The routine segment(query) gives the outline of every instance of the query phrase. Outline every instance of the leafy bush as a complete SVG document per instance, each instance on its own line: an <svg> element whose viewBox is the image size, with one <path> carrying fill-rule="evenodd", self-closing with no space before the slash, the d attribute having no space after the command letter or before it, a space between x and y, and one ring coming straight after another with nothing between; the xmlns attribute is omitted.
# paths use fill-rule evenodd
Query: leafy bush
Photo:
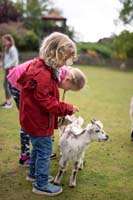
<svg viewBox="0 0 133 200"><path fill-rule="evenodd" d="M113 46L114 50L118 56L118 54L121 54L125 55L125 58L133 58L133 33L131 33L127 31L123 31L119 36L116 36L113 42Z"/></svg>
<svg viewBox="0 0 133 200"><path fill-rule="evenodd" d="M14 36L16 43L17 48L22 51L38 51L39 44L39 40L37 36L34 32L30 31L27 31L25 35L22 37L20 35L16 34L14 34Z"/></svg>
<svg viewBox="0 0 133 200"><path fill-rule="evenodd" d="M90 50L95 52L99 54L105 58L111 58L112 56L112 49L110 47L103 44L95 43L84 43L86 42L82 43L82 42L78 44L77 45L79 54L80 53L84 51L85 52L86 50L86 52L90 51Z"/></svg>
<svg viewBox="0 0 133 200"><path fill-rule="evenodd" d="M19 23L11 22L9 23L4 23L0 24L0 36L1 36L8 33L12 35L14 37L15 41L15 43L17 47L19 50L20 51L38 51L39 43L39 37L31 30L27 30L23 27L23 23ZM1 41L0 43L0 48L1 46Z"/></svg>

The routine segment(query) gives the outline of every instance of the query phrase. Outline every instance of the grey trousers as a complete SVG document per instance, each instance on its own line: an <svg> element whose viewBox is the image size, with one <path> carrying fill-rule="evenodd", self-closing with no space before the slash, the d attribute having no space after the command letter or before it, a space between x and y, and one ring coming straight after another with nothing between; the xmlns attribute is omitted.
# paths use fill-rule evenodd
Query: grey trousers
<svg viewBox="0 0 133 200"><path fill-rule="evenodd" d="M5 70L4 73L5 73L4 76L3 86L5 94L5 98L8 99L10 99L12 95L11 96L11 91L9 85L9 83L7 79L7 76L9 72L9 70Z"/></svg>

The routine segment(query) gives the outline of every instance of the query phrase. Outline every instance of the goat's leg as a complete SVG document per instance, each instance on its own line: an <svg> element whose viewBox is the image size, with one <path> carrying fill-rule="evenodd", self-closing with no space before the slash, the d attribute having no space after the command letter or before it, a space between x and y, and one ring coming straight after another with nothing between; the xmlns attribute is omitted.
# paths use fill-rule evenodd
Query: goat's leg
<svg viewBox="0 0 133 200"><path fill-rule="evenodd" d="M133 97L131 98L130 107L130 111L129 111L131 122L131 141L133 141Z"/></svg>
<svg viewBox="0 0 133 200"><path fill-rule="evenodd" d="M133 143L133 122L132 120L131 129L131 140Z"/></svg>
<svg viewBox="0 0 133 200"><path fill-rule="evenodd" d="M59 185L61 181L65 170L67 165L67 161L62 158L64 157L61 157L60 162L60 167L54 181L54 184Z"/></svg>
<svg viewBox="0 0 133 200"><path fill-rule="evenodd" d="M69 186L71 187L75 187L76 185L76 179L78 172L79 168L80 170L80 164L81 166L80 160L76 162L75 161L74 168L72 171L72 174L71 174Z"/></svg>
<svg viewBox="0 0 133 200"><path fill-rule="evenodd" d="M82 170L84 165L83 162L84 157L85 153L84 150L79 161L79 170Z"/></svg>
<svg viewBox="0 0 133 200"><path fill-rule="evenodd" d="M83 160L81 158L79 166L79 170L82 170L83 168Z"/></svg>

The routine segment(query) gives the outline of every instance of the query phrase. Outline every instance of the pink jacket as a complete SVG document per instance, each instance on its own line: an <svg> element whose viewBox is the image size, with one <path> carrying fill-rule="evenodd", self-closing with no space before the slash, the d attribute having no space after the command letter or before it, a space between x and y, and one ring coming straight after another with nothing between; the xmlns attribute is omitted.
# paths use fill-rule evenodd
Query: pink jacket
<svg viewBox="0 0 133 200"><path fill-rule="evenodd" d="M26 70L30 64L33 60L28 60L30 61L27 61L15 67L10 69L9 74L8 73L7 78L10 84L18 90L21 91L21 87L23 87L17 82L18 80L21 76ZM64 66L60 68L61 70L60 76L60 80L61 82L64 78L66 74L67 70L67 66Z"/></svg>
<svg viewBox="0 0 133 200"><path fill-rule="evenodd" d="M12 86L16 88L16 89L20 91L22 86L16 81L20 78L20 77L26 70L27 68L33 60L28 60L30 61L27 61L13 68L12 67L9 71L9 75L8 73L7 78L9 82L9 84L10 82Z"/></svg>

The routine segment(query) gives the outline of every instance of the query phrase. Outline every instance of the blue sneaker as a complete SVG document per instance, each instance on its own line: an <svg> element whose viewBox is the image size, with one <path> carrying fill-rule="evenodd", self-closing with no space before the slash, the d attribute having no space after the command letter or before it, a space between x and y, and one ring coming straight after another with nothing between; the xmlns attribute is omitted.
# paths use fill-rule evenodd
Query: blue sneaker
<svg viewBox="0 0 133 200"><path fill-rule="evenodd" d="M31 182L35 182L35 176L32 176L28 174L26 178L26 180ZM49 174L48 181L49 183L53 181L54 179L54 177L50 175Z"/></svg>
<svg viewBox="0 0 133 200"><path fill-rule="evenodd" d="M59 194L63 191L62 187L54 185L50 183L48 183L48 185L42 189L40 188L38 188L38 187L35 182L33 189L32 190L33 193L42 195L51 196L55 196Z"/></svg>

